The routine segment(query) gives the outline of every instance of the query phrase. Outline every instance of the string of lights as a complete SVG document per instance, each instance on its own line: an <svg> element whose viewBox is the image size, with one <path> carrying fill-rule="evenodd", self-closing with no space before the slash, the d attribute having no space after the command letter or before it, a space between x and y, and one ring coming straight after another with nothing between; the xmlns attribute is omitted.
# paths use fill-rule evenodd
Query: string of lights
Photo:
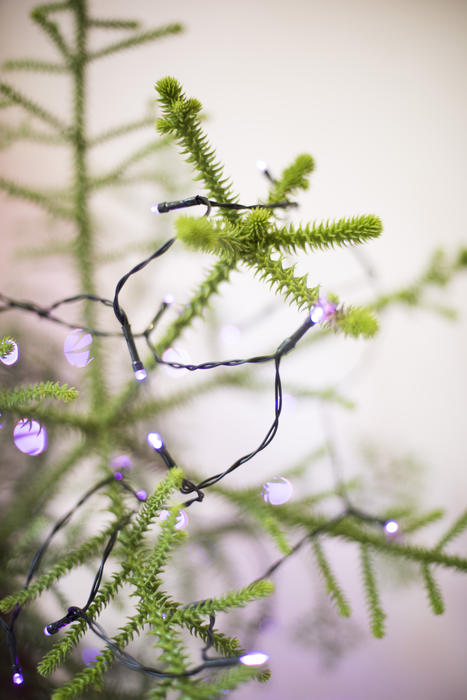
<svg viewBox="0 0 467 700"><path fill-rule="evenodd" d="M116 480L120 482L123 487L134 495L140 501L146 500L147 495L145 491L136 492L124 482L122 473L116 472L117 476L113 474L99 481L83 495L73 507L61 518L55 524L41 546L33 556L26 578L23 590L27 590L53 538L70 520L76 511L95 493ZM12 667L12 675L13 683L17 685L23 684L24 680L17 655L17 645L15 627L19 616L24 606L17 604L13 610L9 624L0 617L2 626L6 634L6 640L10 655ZM100 586L105 562L110 554L115 543L119 532L129 522L134 512L120 519L113 530L107 544L97 573L95 577L87 603L82 610L86 611L94 599ZM46 627L44 631L48 636L69 622L63 622L63 618L50 628ZM68 615L71 621L71 614L69 610ZM54 625L59 625L56 629Z"/></svg>
<svg viewBox="0 0 467 700"><path fill-rule="evenodd" d="M89 328L81 329L99 336L114 336L123 335L127 344L133 371L138 382L146 379L147 373L137 351L134 338L144 336L156 362L177 369L186 369L190 371L264 363L273 361L275 368L274 393L274 419L264 438L254 450L239 458L225 470L209 477L196 484L185 478L180 489L183 494L197 493L195 497L185 502L186 507L204 498L203 490L216 484L228 474L247 462L271 443L277 433L283 400L280 366L281 358L293 349L302 336L314 325L330 318L330 303L326 300L321 300L313 306L304 323L281 343L274 354L238 359L202 363L198 365L167 361L159 357L148 337L171 301L165 298L148 327L140 334L133 334L128 318L119 301L119 294L128 279L169 250L176 240L172 238L159 247L153 254L132 268L117 282L113 302L95 295L80 294L57 301L47 307L42 307L32 302L17 301L0 294L1 311L15 308L34 313L40 317L71 328L76 327L51 313L63 305L85 300L96 302L112 308L121 326L121 333L111 333ZM243 661L241 657L219 658L210 659L205 655L212 644L212 633L215 617L211 616L208 631L208 642L202 651L203 664L179 674L170 674L143 666L111 641L101 626L87 616L87 611L99 591L105 564L117 540L118 534L131 519L132 513L118 521L107 543L87 601L84 607L71 606L65 616L45 627L44 632L48 637L55 634L63 627L78 619L84 619L91 630L112 648L117 658L129 667L160 678L168 678L194 675L211 666L226 666L238 663L252 663L251 659ZM54 535L67 524L73 514L95 492L117 480L140 501L145 500L148 494L143 490L137 492L126 483L120 471L102 480L87 491L73 508L55 524L45 541L33 557L24 588L28 587ZM252 209L297 206L291 202L283 202L273 205L241 205L234 203L223 204L198 196L174 202L164 202L157 206L157 211L161 213L202 204L206 206L208 215L213 207L221 207L231 209ZM16 652L17 647L14 626L23 606L16 605L10 624L2 620L2 626L5 630L12 666L13 682L18 685L24 681ZM177 465L157 433L149 433L148 442L155 451L159 453L169 470Z"/></svg>

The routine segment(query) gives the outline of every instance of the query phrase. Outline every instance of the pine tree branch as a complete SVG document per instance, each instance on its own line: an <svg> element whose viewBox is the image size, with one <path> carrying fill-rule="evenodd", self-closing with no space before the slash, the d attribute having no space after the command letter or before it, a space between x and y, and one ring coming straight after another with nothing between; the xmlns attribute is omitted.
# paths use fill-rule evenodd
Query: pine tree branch
<svg viewBox="0 0 467 700"><path fill-rule="evenodd" d="M445 608L439 587L432 574L428 564L422 564L422 573L430 605L435 615L439 615L444 613Z"/></svg>
<svg viewBox="0 0 467 700"><path fill-rule="evenodd" d="M178 82L174 78L168 77L161 80L156 84L156 88L159 93L163 117L155 123L160 133L173 135L182 149L182 154L186 156L187 162L194 166L199 174L198 179L203 181L211 198L221 202L233 202L238 200L232 191L232 182L223 174L223 166L216 159L215 153L202 129L199 114L201 110L201 104L193 98L187 98ZM237 212L230 210L224 210L221 215L227 220L235 224L239 217Z"/></svg>
<svg viewBox="0 0 467 700"><path fill-rule="evenodd" d="M182 25L178 23L173 23L156 29L144 32L124 40L110 44L102 49L87 54L87 62L92 61L112 54L124 49L130 48L144 44L166 36L173 35L180 33L183 29Z"/></svg>
<svg viewBox="0 0 467 700"><path fill-rule="evenodd" d="M74 388L67 385L68 384L61 385L57 382L49 381L23 387L18 387L8 390L0 390L0 410L18 410L28 406L33 402L40 402L46 399L51 398L63 401L67 403L77 398L79 392Z"/></svg>
<svg viewBox="0 0 467 700"><path fill-rule="evenodd" d="M322 548L317 538L313 539L313 548L320 571L326 585L326 591L336 606L337 610L342 617L349 617L351 613L351 608L336 579L329 564Z"/></svg>
<svg viewBox="0 0 467 700"><path fill-rule="evenodd" d="M73 212L68 208L56 204L50 196L44 193L25 187L7 179L0 177L0 188L11 196L27 200L33 203L53 216L57 218L69 220L73 219Z"/></svg>
<svg viewBox="0 0 467 700"><path fill-rule="evenodd" d="M50 3L38 6L32 10L31 17L48 36L67 60L71 59L71 54L70 49L66 43L62 34L59 29L57 24L48 19L47 15L52 12L71 9L73 3L69 2L58 2L54 3Z"/></svg>
<svg viewBox="0 0 467 700"><path fill-rule="evenodd" d="M91 28L114 29L120 29L135 30L140 27L140 22L136 20L115 20L92 18L87 18L87 26Z"/></svg>
<svg viewBox="0 0 467 700"><path fill-rule="evenodd" d="M375 575L368 545L361 545L360 549L361 553L361 562L366 598L369 611L371 625L371 630L373 635L378 638L382 638L385 633L384 621L386 616L381 606Z"/></svg>
<svg viewBox="0 0 467 700"><path fill-rule="evenodd" d="M19 59L6 61L3 65L4 70L17 70L34 71L44 73L66 73L70 70L67 65L42 61L35 59L26 58L24 59Z"/></svg>
<svg viewBox="0 0 467 700"><path fill-rule="evenodd" d="M69 131L67 125L63 123L60 119L18 91L13 87L6 83L0 83L0 93L13 103L22 107L35 117L55 128L57 130L65 137L69 137Z"/></svg>
<svg viewBox="0 0 467 700"><path fill-rule="evenodd" d="M102 132L88 141L88 146L91 147L97 146L110 140L154 124L154 117L148 117L119 126Z"/></svg>

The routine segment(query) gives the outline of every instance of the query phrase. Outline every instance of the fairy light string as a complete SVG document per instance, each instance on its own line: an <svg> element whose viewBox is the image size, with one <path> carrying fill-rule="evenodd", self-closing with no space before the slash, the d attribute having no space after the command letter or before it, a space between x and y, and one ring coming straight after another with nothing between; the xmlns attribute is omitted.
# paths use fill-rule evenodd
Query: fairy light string
<svg viewBox="0 0 467 700"><path fill-rule="evenodd" d="M4 295L0 295L0 312L12 309L20 309L69 328L77 327L52 313L61 306L82 301L96 302L112 308L115 316L121 327L121 332L117 333L90 328L81 329L99 336L123 336L126 342L135 378L139 381L146 379L147 373L138 352L134 338L144 337L156 364L169 366L175 369L194 371L253 364L274 363L274 414L273 421L259 445L219 473L209 476L196 484L184 477L180 490L184 495L197 494L183 504L186 508L204 499L204 490L216 484L229 474L253 458L270 444L278 430L283 401L280 365L282 358L291 351L310 328L319 323L330 320L337 308L324 298L312 306L305 320L299 328L281 342L274 353L247 358L205 362L198 364L167 361L160 357L150 339L151 334L172 300L164 299L150 323L142 333L133 333L128 317L120 303L119 295L129 278L143 269L150 263L167 252L175 242L175 238L171 238L160 246L155 252L129 270L116 284L113 301L91 294L80 294L57 301L45 308L32 302L14 300ZM45 626L44 633L48 636L54 635L63 627L80 619L84 620L90 629L107 644L119 661L128 667L158 678L191 677L212 666L227 666L239 663L250 665L265 662L266 655L257 655L256 662L253 656L208 658L207 653L213 643L214 615L210 615L206 646L201 650L202 663L181 673L170 673L145 666L132 657L112 641L98 623L90 618L87 612L99 591L105 564L115 545L119 533L131 520L134 511L119 520L112 531L104 551L87 600L83 607L71 606L63 617ZM136 491L127 483L120 471L99 482L85 493L75 506L55 524L45 541L33 557L24 587L27 588L55 534L68 523L74 512L99 490L116 480L140 502L147 499L145 490ZM288 208L296 206L295 202L284 201L273 204L242 205L235 203L222 203L198 195L186 199L170 202L163 202L153 206L153 212L161 213L204 204L207 216L213 207L238 210ZM12 666L13 682L18 685L24 681L16 652L16 638L14 628L23 606L16 605L9 626L2 618L2 626L5 630ZM149 433L148 442L161 457L168 469L172 469L176 463L158 433ZM309 536L300 541L288 556L298 550ZM282 560L269 569L270 574L281 564Z"/></svg>

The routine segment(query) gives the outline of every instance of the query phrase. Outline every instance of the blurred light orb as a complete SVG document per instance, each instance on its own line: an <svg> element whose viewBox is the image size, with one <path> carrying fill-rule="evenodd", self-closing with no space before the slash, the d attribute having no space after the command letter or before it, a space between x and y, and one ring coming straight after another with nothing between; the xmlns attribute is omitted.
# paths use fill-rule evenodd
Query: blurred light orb
<svg viewBox="0 0 467 700"><path fill-rule="evenodd" d="M165 362L169 362L183 364L190 364L190 358L187 352L182 349L170 347L162 355L162 360ZM178 378L181 378L188 370L181 368L175 368L165 364L164 369L168 375Z"/></svg>
<svg viewBox="0 0 467 700"><path fill-rule="evenodd" d="M23 674L19 672L15 672L12 677L13 682L15 685L19 685L23 684L24 680Z"/></svg>
<svg viewBox="0 0 467 700"><path fill-rule="evenodd" d="M315 324L319 323L323 318L325 314L324 310L321 305L318 304L313 306L310 313L310 317L311 321Z"/></svg>
<svg viewBox="0 0 467 700"><path fill-rule="evenodd" d="M288 393L284 393L282 399L282 406L283 406L282 410L286 412L291 412L295 410L297 406L297 399L293 395Z"/></svg>
<svg viewBox="0 0 467 700"><path fill-rule="evenodd" d="M18 450L31 456L36 456L42 453L47 448L47 433L45 428L38 421L26 418L19 420L13 431L14 443Z"/></svg>
<svg viewBox="0 0 467 700"><path fill-rule="evenodd" d="M220 338L223 344L228 345L234 345L240 341L241 337L241 330L236 326L231 324L223 326L220 330Z"/></svg>
<svg viewBox="0 0 467 700"><path fill-rule="evenodd" d="M143 489L136 491L136 497L141 501L146 501L148 496L147 492Z"/></svg>
<svg viewBox="0 0 467 700"><path fill-rule="evenodd" d="M82 368L86 367L94 358L90 355L90 347L92 343L92 335L89 333L81 329L75 329L69 333L64 343L64 351L65 357L69 364L75 367Z"/></svg>
<svg viewBox="0 0 467 700"><path fill-rule="evenodd" d="M186 528L188 524L188 515L184 510L180 510L180 511L176 519L175 526L175 530L182 530ZM170 514L170 511L165 509L160 511L159 517L159 521L163 522L167 520Z"/></svg>
<svg viewBox="0 0 467 700"><path fill-rule="evenodd" d="M277 477L263 485L261 493L266 503L270 503L272 505L280 505L286 503L291 498L293 491L292 485L285 477Z"/></svg>
<svg viewBox="0 0 467 700"><path fill-rule="evenodd" d="M166 293L163 297L163 303L167 305L168 306L172 305L175 301L175 298L173 294L171 293Z"/></svg>
<svg viewBox="0 0 467 700"><path fill-rule="evenodd" d="M147 377L147 372L144 368L140 368L135 371L135 377L138 382L140 382L144 381Z"/></svg>
<svg viewBox="0 0 467 700"><path fill-rule="evenodd" d="M130 457L126 455L120 455L112 459L111 464L112 467L118 469L127 468L131 468L132 464Z"/></svg>
<svg viewBox="0 0 467 700"><path fill-rule="evenodd" d="M10 366L16 363L19 357L19 349L17 344L13 341L11 341L12 346L12 350L4 357L0 357L0 361L6 366Z"/></svg>
<svg viewBox="0 0 467 700"><path fill-rule="evenodd" d="M261 665L265 663L269 660L269 655L265 653L259 652L250 652L239 657L239 661L243 664L247 666L254 666Z"/></svg>
<svg viewBox="0 0 467 700"><path fill-rule="evenodd" d="M81 656L83 661L86 666L91 666L95 663L97 658L101 652L98 648L87 647L82 650Z"/></svg>
<svg viewBox="0 0 467 700"><path fill-rule="evenodd" d="M384 525L384 531L387 536L392 537L390 536L395 536L399 531L399 527L398 523L394 520L388 520Z"/></svg>
<svg viewBox="0 0 467 700"><path fill-rule="evenodd" d="M258 159L256 162L256 168L261 172L265 173L269 168L268 169L268 165L265 160Z"/></svg>
<svg viewBox="0 0 467 700"><path fill-rule="evenodd" d="M147 434L147 438L146 439L148 444L156 451L161 449L164 445L162 438L159 433L155 432L151 432Z"/></svg>

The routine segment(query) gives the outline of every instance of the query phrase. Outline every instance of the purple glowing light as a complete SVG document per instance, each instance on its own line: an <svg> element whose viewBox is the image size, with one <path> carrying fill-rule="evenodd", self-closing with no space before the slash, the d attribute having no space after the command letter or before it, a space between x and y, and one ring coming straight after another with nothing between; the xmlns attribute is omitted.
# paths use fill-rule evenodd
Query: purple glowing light
<svg viewBox="0 0 467 700"><path fill-rule="evenodd" d="M156 451L161 449L164 445L164 443L159 433L153 432L151 432L147 434L147 438L146 439L148 444Z"/></svg>
<svg viewBox="0 0 467 700"><path fill-rule="evenodd" d="M121 455L112 459L111 464L112 467L121 469L124 468L131 468L132 465L130 457L126 455Z"/></svg>
<svg viewBox="0 0 467 700"><path fill-rule="evenodd" d="M78 328L70 332L64 343L64 352L66 360L74 367L83 368L87 366L94 358L90 355L90 348L92 341L92 335L84 330Z"/></svg>
<svg viewBox="0 0 467 700"><path fill-rule="evenodd" d="M150 207L152 208L150 209L153 214L159 214L160 212L159 213L158 203L156 203Z"/></svg>
<svg viewBox="0 0 467 700"><path fill-rule="evenodd" d="M13 682L15 685L19 685L23 684L24 680L23 674L19 672L15 672L12 677Z"/></svg>
<svg viewBox="0 0 467 700"><path fill-rule="evenodd" d="M254 666L261 665L265 663L269 660L269 655L261 652L250 652L239 657L239 662L247 666Z"/></svg>
<svg viewBox="0 0 467 700"><path fill-rule="evenodd" d="M318 298L318 303L313 306L310 313L310 318L313 323L318 323L323 321L327 321L334 316L337 308L335 304L329 301L326 297L323 296Z"/></svg>
<svg viewBox="0 0 467 700"><path fill-rule="evenodd" d="M47 448L47 433L45 428L37 421L24 418L17 423L14 429L13 434L15 445L20 451L31 456L36 456L42 453Z"/></svg>
<svg viewBox="0 0 467 700"><path fill-rule="evenodd" d="M313 323L316 324L323 320L324 314L324 309L318 304L312 307L310 314L310 318Z"/></svg>
<svg viewBox="0 0 467 700"><path fill-rule="evenodd" d="M91 666L95 663L97 658L101 652L98 648L86 647L81 651L81 657L85 665Z"/></svg>
<svg viewBox="0 0 467 700"><path fill-rule="evenodd" d="M398 523L394 520L388 520L384 525L384 530L386 535L389 536L394 536L398 533L399 529L399 527Z"/></svg>
<svg viewBox="0 0 467 700"><path fill-rule="evenodd" d="M8 366L12 365L17 362L19 355L19 350L18 346L14 341L10 341L12 345L12 350L8 354L4 356L0 356L0 360L3 364Z"/></svg>
<svg viewBox="0 0 467 700"><path fill-rule="evenodd" d="M141 501L146 501L147 499L148 494L147 493L144 489L142 489L136 492L136 494L137 498Z"/></svg>
<svg viewBox="0 0 467 700"><path fill-rule="evenodd" d="M293 491L292 485L285 477L277 477L272 480L264 484L261 492L265 502L275 506L276 505L280 505L286 503L291 498Z"/></svg>
<svg viewBox="0 0 467 700"><path fill-rule="evenodd" d="M123 478L123 477L122 473L117 471L117 472L114 473L114 478L117 480L122 480Z"/></svg>
<svg viewBox="0 0 467 700"><path fill-rule="evenodd" d="M139 382L140 382L144 381L147 377L147 372L144 368L140 368L135 371L135 379Z"/></svg>
<svg viewBox="0 0 467 700"><path fill-rule="evenodd" d="M175 298L173 294L172 293L169 293L165 294L162 300L163 300L164 304L168 305L168 306L172 305L175 301Z"/></svg>
<svg viewBox="0 0 467 700"><path fill-rule="evenodd" d="M48 629L48 626L46 625L43 630L45 636L50 636L48 637L52 636Z"/></svg>
<svg viewBox="0 0 467 700"><path fill-rule="evenodd" d="M188 516L184 510L180 510L180 511L176 519L175 526L175 530L182 530L186 528L188 523ZM159 517L159 521L163 522L167 520L171 512L165 509L160 511Z"/></svg>

